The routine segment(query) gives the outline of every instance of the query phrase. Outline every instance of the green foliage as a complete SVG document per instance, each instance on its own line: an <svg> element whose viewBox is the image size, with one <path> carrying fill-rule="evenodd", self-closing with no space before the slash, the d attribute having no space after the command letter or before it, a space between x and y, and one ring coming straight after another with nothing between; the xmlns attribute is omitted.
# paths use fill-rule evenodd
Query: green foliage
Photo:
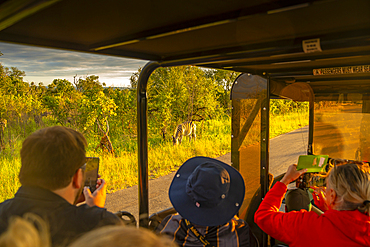
<svg viewBox="0 0 370 247"><path fill-rule="evenodd" d="M99 76L93 75L91 76L89 76L84 79L83 78L79 78L77 82L75 82L76 89L89 97L96 93L100 91L103 91L103 87L101 83L99 81Z"/></svg>
<svg viewBox="0 0 370 247"><path fill-rule="evenodd" d="M110 95L114 102L117 107L115 111L115 116L111 116L113 121L110 122L111 129L113 129L117 132L120 133L121 137L125 135L131 137L135 136L137 131L136 126L136 90L131 89L127 89L121 90L116 88Z"/></svg>
<svg viewBox="0 0 370 247"><path fill-rule="evenodd" d="M174 147L171 142L162 142L155 138L149 139L149 174L150 178L156 178L170 173L176 170L185 161L189 158L198 155L206 156L215 158L230 152L231 140L230 136L231 132L231 119L228 117L221 119L206 120L198 124L197 129L199 130L196 141L191 143L185 138L182 144ZM108 186L108 192L113 192L125 188L130 187L137 184L137 166L136 141L124 139L117 143L116 148L119 154L117 157L110 155L103 155L99 152L94 151L93 138L88 138L89 145L87 153L88 156L99 156L101 159L100 171L103 178L106 179ZM19 151L13 156L0 156L0 167L1 181L3 188L0 192L0 201L7 199L12 197L20 185L17 176L20 166ZM271 116L271 137L302 127L301 124L307 124L308 115L293 112L288 114L275 116ZM17 143L17 149L19 150L21 142L20 139Z"/></svg>
<svg viewBox="0 0 370 247"><path fill-rule="evenodd" d="M88 130L90 128L94 125L96 120L100 121L107 120L111 116L116 115L115 111L117 107L113 99L106 97L102 91L99 91L94 94L90 94L90 98L84 95L78 102L78 108L79 112L78 119L79 127L82 127L84 131Z"/></svg>
<svg viewBox="0 0 370 247"><path fill-rule="evenodd" d="M221 70L206 70L205 75L217 84L216 94L217 100L222 108L226 111L227 114L230 114L231 105L230 96L231 88L233 83L239 74L239 73L233 71Z"/></svg>
<svg viewBox="0 0 370 247"><path fill-rule="evenodd" d="M276 100L271 100L270 107L270 111L272 115L279 115L284 114L290 112L308 112L308 110L309 102L296 102L291 100L287 100L280 99Z"/></svg>
<svg viewBox="0 0 370 247"><path fill-rule="evenodd" d="M48 91L50 94L51 95L64 96L68 96L72 94L75 89L74 88L72 84L72 83L65 79L54 79L52 83L48 85Z"/></svg>
<svg viewBox="0 0 370 247"><path fill-rule="evenodd" d="M14 156L16 157L3 157L5 156L0 157L1 162L0 169L1 178L0 176L0 182L2 185L2 187L0 191L0 202L1 202L7 199L12 198L20 186L20 181L19 183L18 175L20 168L20 164L21 164L20 160L19 155Z"/></svg>
<svg viewBox="0 0 370 247"><path fill-rule="evenodd" d="M167 133L172 133L176 125L186 121L201 121L221 117L230 113L229 108L229 102L225 103L225 99L229 97L229 91L231 86L232 80L236 77L236 73L225 71L206 70L193 66L179 66L175 67L159 68L153 72L148 82L148 110L149 128L150 132L158 135L162 132ZM135 73L131 78L131 86L136 89L138 77L139 73ZM226 81L221 79L222 75L228 76Z"/></svg>
<svg viewBox="0 0 370 247"><path fill-rule="evenodd" d="M111 88L104 88L104 83L99 82L99 77L94 75L83 78L75 78L73 83L63 79L56 79L47 87L41 84L23 82L24 72L15 68L6 68L0 64L0 120L7 120L7 125L1 128L0 138L5 147L4 151L0 148L0 171L4 188L0 194L0 200L11 197L19 186L17 176L20 165L19 153L21 144L25 137L39 128L55 125L64 125L83 132L89 142L88 155L102 157L102 174L108 181L109 190L112 191L134 185L137 181L136 105L137 95L136 91L138 76L141 69L131 77L131 87L123 90ZM148 88L149 167L152 178L164 175L176 169L188 158L197 155L217 157L230 151L230 91L232 83L239 74L233 72L218 70L207 70L192 66L182 66L178 67L159 68L151 76L148 82ZM191 120L197 123L197 141L189 143L185 137L181 146L173 147L171 137L176 125ZM301 115L307 113L307 104L288 101L271 102L271 113L275 116L294 111ZM115 156L108 155L95 148L99 143L102 133L97 126L97 122L106 131L106 120L109 124L109 135L115 150ZM284 124L284 129L279 125L280 132L271 132L278 135L283 131L289 131L288 124ZM299 120L295 127L306 124L303 120ZM286 120L281 119L276 121L276 125ZM301 119L294 115L293 119Z"/></svg>
<svg viewBox="0 0 370 247"><path fill-rule="evenodd" d="M1 69L0 86L5 93L8 94L19 95L23 95L28 92L29 84L25 82L23 82L23 76L25 76L25 72L19 70L15 67L11 67L11 69L4 67L0 64Z"/></svg>

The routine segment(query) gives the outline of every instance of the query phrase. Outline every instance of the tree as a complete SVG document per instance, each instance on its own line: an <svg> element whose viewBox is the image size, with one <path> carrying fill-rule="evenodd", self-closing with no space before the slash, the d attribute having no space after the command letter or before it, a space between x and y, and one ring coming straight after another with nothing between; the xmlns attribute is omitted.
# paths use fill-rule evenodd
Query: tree
<svg viewBox="0 0 370 247"><path fill-rule="evenodd" d="M110 95L114 102L117 107L115 113L117 114L112 118L116 121L110 121L110 125L112 129L120 130L124 133L130 136L133 136L137 134L136 121L136 90L132 89L125 89L121 90L116 88Z"/></svg>
<svg viewBox="0 0 370 247"><path fill-rule="evenodd" d="M215 82L218 87L216 94L217 99L220 104L229 115L230 113L231 102L230 99L230 94L232 85L235 80L240 73L235 72L233 71L223 70L219 70L209 69L211 70L206 70L205 73L206 77L209 78Z"/></svg>
<svg viewBox="0 0 370 247"><path fill-rule="evenodd" d="M62 96L67 96L74 92L75 90L75 89L72 84L72 83L65 79L54 79L52 83L48 85L48 93L49 91L52 96L52 94Z"/></svg>
<svg viewBox="0 0 370 247"><path fill-rule="evenodd" d="M79 111L78 106L78 102L82 97L82 93L76 90L70 81L63 79L55 79L48 87L46 94L43 94L42 99L43 104L52 114L58 123L64 126L67 126L75 128L79 127L78 123ZM40 85L40 90L44 89Z"/></svg>
<svg viewBox="0 0 370 247"><path fill-rule="evenodd" d="M90 97L83 95L78 101L78 112L79 110L78 119L79 127L86 131L94 125L96 120L101 121L101 125L105 124L106 120L111 116L116 115L115 111L117 107L113 99L106 97L102 91L100 91Z"/></svg>
<svg viewBox="0 0 370 247"><path fill-rule="evenodd" d="M99 81L99 76L94 75L88 76L84 79L80 77L77 81L75 75L75 80L74 82L76 89L89 97L90 96L100 91L103 91L103 87L101 83Z"/></svg>
<svg viewBox="0 0 370 247"><path fill-rule="evenodd" d="M15 67L11 67L10 69L1 65L0 74L0 87L8 94L19 95L17 94L22 95L28 92L29 87L28 83L23 81L23 76L25 76L25 72L20 70L19 69Z"/></svg>
<svg viewBox="0 0 370 247"><path fill-rule="evenodd" d="M148 83L148 106L149 128L153 134L161 131L165 131L169 126L172 130L175 125L185 121L198 120L203 120L215 117L220 111L216 97L217 86L215 82L205 77L205 73L203 69L193 66L180 66L176 67L157 68L150 77ZM136 85L135 76L133 76L132 85Z"/></svg>

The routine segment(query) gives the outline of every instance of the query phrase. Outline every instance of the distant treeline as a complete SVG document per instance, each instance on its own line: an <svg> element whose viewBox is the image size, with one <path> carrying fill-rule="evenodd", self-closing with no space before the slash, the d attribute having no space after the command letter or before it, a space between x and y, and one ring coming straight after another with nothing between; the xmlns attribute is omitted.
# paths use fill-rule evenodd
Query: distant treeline
<svg viewBox="0 0 370 247"><path fill-rule="evenodd" d="M99 81L99 77L95 75L88 76L83 78L75 76L73 82L63 79L56 79L50 84L46 86L41 83L29 83L24 81L25 72L15 67L8 68L0 64L0 136L1 152L12 152L17 139L23 139L32 132L39 128L51 125L62 125L81 131L87 136L99 140L103 133L98 127L97 120L100 124L101 128L105 131L109 122L110 134L113 138L128 139L136 139L136 89L138 76L141 68L129 78L131 85L125 89L109 87ZM192 66L180 66L182 67L159 68L151 76L148 83L148 120L149 136L154 137L164 137L170 139L175 125L188 120L199 121L223 117L230 114L230 103L229 96L232 83L239 73L221 70L207 70Z"/></svg>

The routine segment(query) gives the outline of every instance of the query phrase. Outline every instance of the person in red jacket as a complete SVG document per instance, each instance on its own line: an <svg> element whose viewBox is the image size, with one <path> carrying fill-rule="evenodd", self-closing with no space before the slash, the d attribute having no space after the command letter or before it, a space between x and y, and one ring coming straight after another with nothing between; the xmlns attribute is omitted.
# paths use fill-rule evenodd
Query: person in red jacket
<svg viewBox="0 0 370 247"><path fill-rule="evenodd" d="M272 237L287 244L291 247L298 246L364 246L370 246L370 173L368 164L362 166L352 163L334 167L329 173L327 178L326 197L326 203L328 210L320 216L314 212L309 212L305 210L295 211L284 213L278 211L287 189L287 185L295 180L301 175L306 172L306 169L297 171L295 164L290 166L281 181L276 183L273 187L266 195L255 214L254 220L261 229Z"/></svg>

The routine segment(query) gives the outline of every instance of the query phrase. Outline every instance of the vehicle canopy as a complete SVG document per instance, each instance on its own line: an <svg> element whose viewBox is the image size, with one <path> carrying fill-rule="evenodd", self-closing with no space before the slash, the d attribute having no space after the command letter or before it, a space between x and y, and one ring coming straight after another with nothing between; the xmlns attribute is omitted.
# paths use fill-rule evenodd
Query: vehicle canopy
<svg viewBox="0 0 370 247"><path fill-rule="evenodd" d="M146 87L149 76L158 67L185 65L194 65L209 68L230 70L244 73L235 81L231 95L233 107L232 140L232 165L241 171L246 181L254 181L253 187L247 183L245 210L260 185L260 200L268 189L269 155L269 98L284 98L310 102L310 123L307 153L321 153L336 157L368 159L367 138L367 121L369 109L370 73L370 0L300 0L288 1L277 0L193 1L158 1L144 0L140 1L90 0L1 0L0 5L0 41L98 54L148 60L152 61L143 68L139 78L137 97L139 188L139 198L140 226L148 226L148 182L147 105ZM254 156L245 151L249 146L243 143L252 127L258 125L260 129ZM336 150L329 147L340 135L345 145L337 144ZM266 235L260 238L261 246L267 246ZM339 130L346 128L346 132L335 133ZM314 129L323 135L315 135ZM247 177L255 171L252 177Z"/></svg>

